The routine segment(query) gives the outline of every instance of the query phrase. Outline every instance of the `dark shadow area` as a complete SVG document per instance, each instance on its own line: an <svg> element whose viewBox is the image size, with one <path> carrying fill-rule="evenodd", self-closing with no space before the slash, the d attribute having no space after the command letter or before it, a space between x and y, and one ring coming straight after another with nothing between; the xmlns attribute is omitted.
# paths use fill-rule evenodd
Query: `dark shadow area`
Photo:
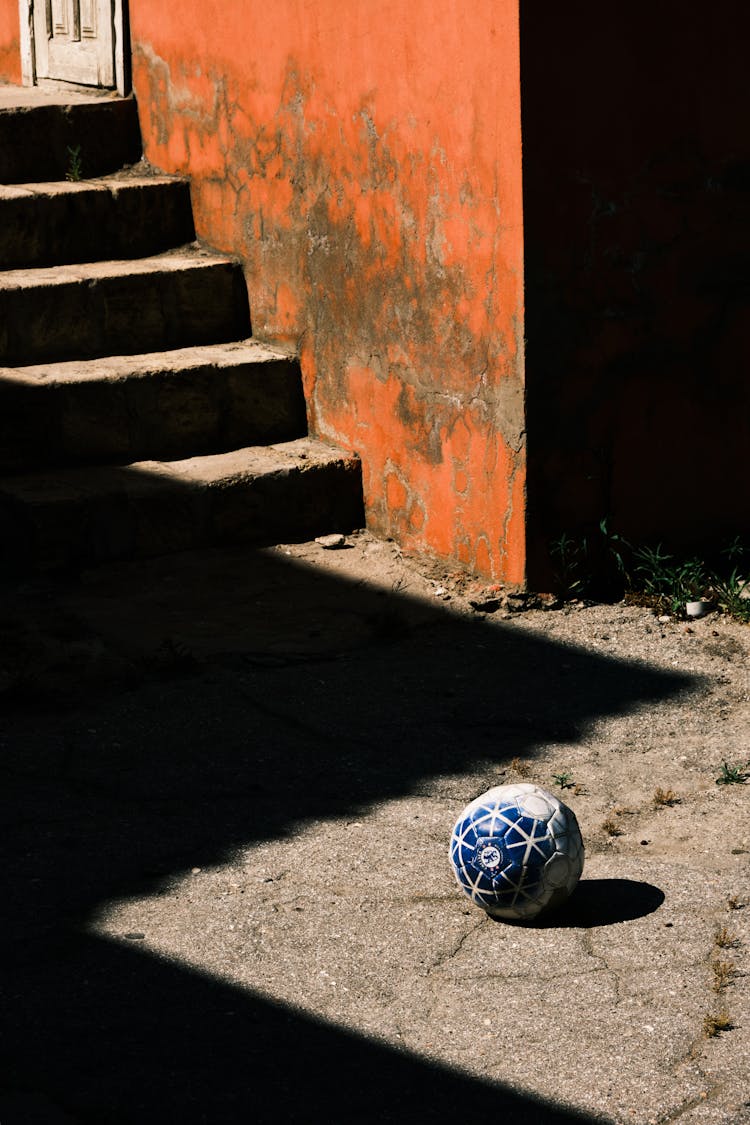
<svg viewBox="0 0 750 1125"><path fill-rule="evenodd" d="M216 1122L364 1122L452 1121L461 1112L508 1113L516 1122L561 1125L589 1122L589 1117L475 1079L318 1021L278 1004L144 954L73 932L55 941L55 960L49 960L49 947L32 945L25 955L47 956L34 970L36 985L44 988L46 1003L41 1007L36 995L12 1007L14 1044L4 1057L12 1067L20 1044L29 1055L10 1082L10 1089L57 1090L54 1103L69 1113L74 1122L183 1122L212 1124ZM0 1093L2 1125L35 1125L26 1114L15 1117L5 1111Z"/></svg>
<svg viewBox="0 0 750 1125"><path fill-rule="evenodd" d="M601 520L636 543L660 541L677 550L714 551L718 542L750 534L750 474L746 471L750 426L749 334L750 308L750 141L746 125L750 109L745 45L750 31L750 8L740 0L719 0L697 18L674 0L656 5L639 0L622 9L586 0L556 6L522 0L521 12L529 528L532 586L550 582L549 543L560 535L594 535Z"/></svg>
<svg viewBox="0 0 750 1125"><path fill-rule="evenodd" d="M640 918L656 911L664 901L665 895L659 888L648 883L627 879L589 879L583 878L570 898L562 907L536 924L543 928L590 928L616 924Z"/></svg>
<svg viewBox="0 0 750 1125"><path fill-rule="evenodd" d="M133 98L119 99L102 99L95 112L91 112L89 100L77 99L67 104L68 95L49 98L49 104L37 105L33 114L28 111L29 87L19 88L20 100L13 90L11 95L13 106L18 105L18 112L7 106L0 122L0 184L18 184L64 180L70 168L70 150L85 140L82 172L87 179L109 174L122 167L123 163L138 163L142 153L140 127Z"/></svg>
<svg viewBox="0 0 750 1125"><path fill-rule="evenodd" d="M514 755L533 756L549 741L575 740L598 718L644 706L690 687L687 678L613 660L507 628L461 618L397 593L385 594L287 562L279 554L210 552L90 574L75 590L47 582L8 591L2 609L6 642L16 608L69 657L25 680L26 696L2 722L3 923L0 932L3 971L1 1081L5 1090L39 1092L80 1123L229 1123L253 1121L454 1121L460 1111L510 1115L515 1122L575 1122L589 1119L473 1079L334 1027L132 948L86 933L92 915L109 901L135 894L166 894L174 876L220 862L252 842L294 836L310 819L356 813L377 802L434 785L441 775L480 768L491 782ZM581 884L566 925L601 925L636 916L657 906L657 888L606 880ZM21 1125L6 1111L2 1125ZM98 655L82 663L81 650Z"/></svg>

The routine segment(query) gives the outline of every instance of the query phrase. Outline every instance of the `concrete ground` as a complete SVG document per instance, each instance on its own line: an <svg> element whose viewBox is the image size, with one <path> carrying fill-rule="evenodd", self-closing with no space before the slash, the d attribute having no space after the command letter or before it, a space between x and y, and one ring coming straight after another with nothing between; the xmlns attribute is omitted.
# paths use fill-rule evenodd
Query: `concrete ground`
<svg viewBox="0 0 750 1125"><path fill-rule="evenodd" d="M2 84L0 88L0 110L52 105L87 104L95 100L114 100L119 96L110 91L89 90L79 91L63 84L58 89L35 86L21 86Z"/></svg>
<svg viewBox="0 0 750 1125"><path fill-rule="evenodd" d="M750 756L749 629L713 616L688 626L625 604L546 610L404 559L396 547L361 533L336 552L310 542L262 551L213 551L4 586L0 599L0 675L3 822L2 1027L0 1118L1 1125L280 1122L455 1122L458 1116L525 1122L742 1125L749 1122L750 786L715 782ZM446 861L451 828L463 805L489 785L521 778L549 787L575 808L588 850L583 879L569 905L534 926L493 922L460 894Z"/></svg>

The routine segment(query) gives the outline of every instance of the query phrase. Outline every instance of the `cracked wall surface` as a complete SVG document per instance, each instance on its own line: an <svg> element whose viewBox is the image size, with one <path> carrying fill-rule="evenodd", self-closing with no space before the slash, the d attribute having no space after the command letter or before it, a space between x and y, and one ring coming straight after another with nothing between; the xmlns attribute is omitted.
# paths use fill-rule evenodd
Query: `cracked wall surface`
<svg viewBox="0 0 750 1125"><path fill-rule="evenodd" d="M281 2L273 6L233 1L191 9L132 0L133 76L147 156L157 166L192 177L197 232L210 243L240 255L246 268L255 335L292 342L300 351L312 431L362 456L368 523L381 535L493 577L521 582L525 575L525 443L523 353L523 285L517 1L404 5Z"/></svg>
<svg viewBox="0 0 750 1125"><path fill-rule="evenodd" d="M21 67L19 29L19 10L17 0L0 0L0 84L21 84Z"/></svg>

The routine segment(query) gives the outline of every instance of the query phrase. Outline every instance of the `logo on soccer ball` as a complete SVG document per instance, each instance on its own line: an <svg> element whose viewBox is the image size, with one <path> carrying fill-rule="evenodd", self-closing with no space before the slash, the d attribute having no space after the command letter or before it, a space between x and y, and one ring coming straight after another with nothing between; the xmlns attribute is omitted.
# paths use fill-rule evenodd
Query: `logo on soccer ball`
<svg viewBox="0 0 750 1125"><path fill-rule="evenodd" d="M491 874L496 874L503 860L503 854L500 842L486 838L478 842L475 853L475 862L484 870Z"/></svg>

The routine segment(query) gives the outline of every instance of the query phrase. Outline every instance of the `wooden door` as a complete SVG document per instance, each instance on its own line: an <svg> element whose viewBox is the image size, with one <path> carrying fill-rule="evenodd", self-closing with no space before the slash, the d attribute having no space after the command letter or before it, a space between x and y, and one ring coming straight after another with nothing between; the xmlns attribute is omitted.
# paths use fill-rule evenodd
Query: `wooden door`
<svg viewBox="0 0 750 1125"><path fill-rule="evenodd" d="M113 0L33 0L34 48L36 79L47 79L99 87L115 87L113 12Z"/></svg>

